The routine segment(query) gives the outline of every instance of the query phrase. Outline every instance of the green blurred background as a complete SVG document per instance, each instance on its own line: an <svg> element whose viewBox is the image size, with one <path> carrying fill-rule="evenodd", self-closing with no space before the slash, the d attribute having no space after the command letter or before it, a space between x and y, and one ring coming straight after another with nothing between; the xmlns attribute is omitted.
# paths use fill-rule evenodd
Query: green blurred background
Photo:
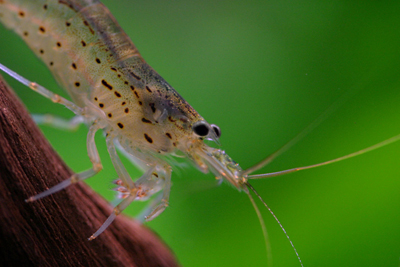
<svg viewBox="0 0 400 267"><path fill-rule="evenodd" d="M400 110L400 1L162 1L109 1L104 1L146 59L202 116L222 129L222 146L244 169L257 162L287 142L343 95L351 96L318 127L291 149L262 171L268 172L317 163L353 152L400 133L398 114ZM276 214L296 246L305 266L400 266L400 142L378 150L341 163L265 180L253 181L254 186ZM174 174L169 208L159 217L147 225L160 235L171 248L183 266L266 266L265 246L257 217L245 194L239 193L226 184L216 187L212 175L204 175L192 168ZM60 90L45 67L16 35L0 26L0 62L26 77L39 83L56 92ZM74 134L45 127L41 128L57 151L73 170L80 171L90 166L85 147L86 130L83 126ZM300 266L297 258L284 234L267 210L258 202L270 235L274 266ZM8 79L30 111L34 113L50 113L71 118L71 113ZM105 143L99 134L98 143L105 170L87 183L109 200L114 199L110 181L117 177L105 149ZM128 209L128 214L135 214L143 205L135 204ZM138 176L139 172L129 165L131 176Z"/></svg>

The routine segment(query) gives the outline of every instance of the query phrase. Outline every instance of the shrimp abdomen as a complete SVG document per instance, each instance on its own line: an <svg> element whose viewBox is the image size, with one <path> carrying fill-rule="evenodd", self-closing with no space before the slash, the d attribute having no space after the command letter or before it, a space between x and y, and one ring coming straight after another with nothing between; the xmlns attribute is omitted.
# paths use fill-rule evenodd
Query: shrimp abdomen
<svg viewBox="0 0 400 267"><path fill-rule="evenodd" d="M62 87L68 92L75 102L82 104L82 95L86 97L101 76L103 76L105 71L109 71L108 65L133 56L141 57L136 48L123 31L109 11L104 5L95 0L65 1L11 1L5 0L0 2L0 19L2 23L22 37L36 55L46 64Z"/></svg>

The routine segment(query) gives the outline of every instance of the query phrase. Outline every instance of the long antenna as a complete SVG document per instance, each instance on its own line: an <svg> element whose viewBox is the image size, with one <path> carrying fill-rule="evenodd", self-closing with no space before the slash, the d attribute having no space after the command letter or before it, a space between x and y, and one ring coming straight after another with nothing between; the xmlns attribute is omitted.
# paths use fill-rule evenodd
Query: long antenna
<svg viewBox="0 0 400 267"><path fill-rule="evenodd" d="M279 225L289 241L293 249L296 254L299 261L302 267L303 267L303 264L299 255L293 243L285 230L280 222L277 217L266 203L254 188L254 187L247 182L243 183L255 194L269 211L275 219ZM250 191L248 194L250 195ZM257 212L257 209L256 210Z"/></svg>
<svg viewBox="0 0 400 267"><path fill-rule="evenodd" d="M267 255L268 262L268 266L272 267L272 255L271 246L269 240L268 233L266 228L265 223L262 217L261 213L256 204L253 198L248 190L245 190L257 214L262 230L265 242Z"/></svg>
<svg viewBox="0 0 400 267"><path fill-rule="evenodd" d="M332 104L321 114L312 122L299 133L292 139L280 148L263 160L255 165L243 171L242 172L242 176L245 176L256 171L272 162L274 159L286 151L298 142L307 135L327 118L331 114L354 94L355 92L351 93L347 92L347 93L343 95L336 101Z"/></svg>
<svg viewBox="0 0 400 267"><path fill-rule="evenodd" d="M377 149L400 140L400 134L393 137L383 141L379 143L358 151L341 157L320 163L307 166L299 167L285 170L281 171L263 174L250 175L245 178L250 179L260 179L283 175L285 174L303 170L314 168L325 165L331 164L337 162L357 156Z"/></svg>

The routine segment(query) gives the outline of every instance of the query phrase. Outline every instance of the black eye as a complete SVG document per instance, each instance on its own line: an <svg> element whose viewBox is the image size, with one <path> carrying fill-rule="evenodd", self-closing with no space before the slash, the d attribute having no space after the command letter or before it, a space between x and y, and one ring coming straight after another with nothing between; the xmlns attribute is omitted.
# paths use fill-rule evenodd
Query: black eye
<svg viewBox="0 0 400 267"><path fill-rule="evenodd" d="M217 125L213 124L211 124L212 130L213 128L215 135L218 137L216 138L220 138L221 134L221 130L220 129Z"/></svg>
<svg viewBox="0 0 400 267"><path fill-rule="evenodd" d="M202 136L207 136L209 132L209 130L210 130L208 125L207 124L203 122L198 122L200 123L196 123L193 127L193 131L198 135L204 137Z"/></svg>

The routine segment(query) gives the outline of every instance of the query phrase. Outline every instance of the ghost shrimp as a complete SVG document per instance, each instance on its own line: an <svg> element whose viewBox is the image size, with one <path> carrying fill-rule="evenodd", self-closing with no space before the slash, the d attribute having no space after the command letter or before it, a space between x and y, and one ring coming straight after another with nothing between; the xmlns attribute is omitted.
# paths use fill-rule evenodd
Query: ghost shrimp
<svg viewBox="0 0 400 267"><path fill-rule="evenodd" d="M107 149L119 179L116 182L120 202L106 221L89 239L92 240L99 236L126 207L135 200L145 200L155 196L149 206L142 214L147 221L152 220L164 211L168 204L175 155L181 154L198 169L204 173L210 172L220 179L232 184L237 190L245 192L249 197L259 217L266 237L266 230L260 214L250 193L251 191L268 207L247 180L252 179L260 179L324 165L360 154L395 141L398 137L383 142L375 146L331 161L270 174L250 175L269 163L294 143L298 137L258 164L244 170L221 149L209 146L205 139L218 143L221 133L219 127L206 121L157 73L145 62L132 42L118 24L107 8L98 1L92 0L62 1L14 1L2 0L0 4L0 20L7 27L16 31L50 70L59 83L69 95L72 101L67 100L43 87L24 78L2 65L1 69L22 83L56 103L64 105L76 115L72 121L64 121L55 117L36 116L36 121L51 124L61 128L71 128L82 122L89 127L87 138L87 151L93 166L88 170L75 174L65 181L43 192L28 198L29 203L61 190L72 184L90 178L103 169L94 139L95 134L100 130L105 132ZM120 159L116 149L119 149L144 171L142 176L133 181ZM282 226L274 215L285 234L289 238Z"/></svg>

